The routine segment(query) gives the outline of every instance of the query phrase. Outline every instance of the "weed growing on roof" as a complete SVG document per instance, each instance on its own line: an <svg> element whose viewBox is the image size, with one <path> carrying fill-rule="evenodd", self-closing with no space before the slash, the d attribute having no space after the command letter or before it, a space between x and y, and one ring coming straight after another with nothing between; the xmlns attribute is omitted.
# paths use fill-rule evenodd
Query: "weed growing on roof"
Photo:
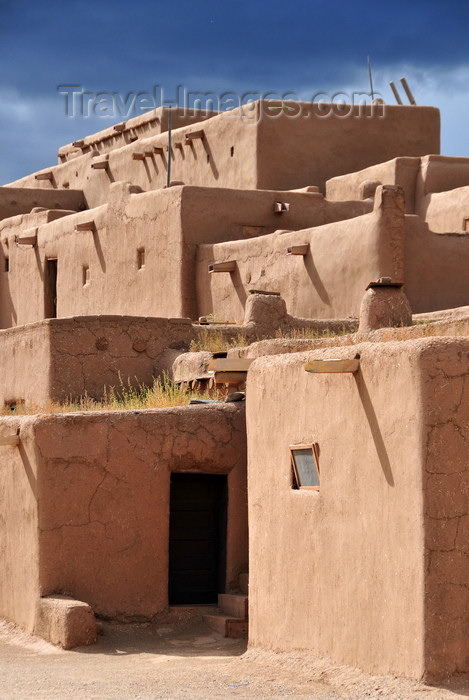
<svg viewBox="0 0 469 700"><path fill-rule="evenodd" d="M199 332L197 338L192 340L189 348L191 352L205 351L212 352L223 352L235 347L243 347L249 345L251 341L248 340L244 332L240 332L237 336L228 336L220 329L211 329L208 327L202 327Z"/></svg>
<svg viewBox="0 0 469 700"><path fill-rule="evenodd" d="M125 385L121 378L119 387L105 387L103 399L96 399L86 394L76 399L69 399L62 402L50 402L41 406L24 403L6 406L0 411L0 415L20 415L98 411L140 410L189 405L191 398L208 399L214 399L213 391L204 393L194 392L183 387L164 375L163 377L155 379L151 387L141 384L133 386L129 380Z"/></svg>

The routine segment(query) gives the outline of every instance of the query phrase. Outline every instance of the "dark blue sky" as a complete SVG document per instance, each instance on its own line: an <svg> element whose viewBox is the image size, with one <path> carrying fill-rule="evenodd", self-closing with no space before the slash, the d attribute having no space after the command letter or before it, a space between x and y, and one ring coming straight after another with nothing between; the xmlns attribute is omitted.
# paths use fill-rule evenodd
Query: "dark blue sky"
<svg viewBox="0 0 469 700"><path fill-rule="evenodd" d="M162 85L168 95L173 95L176 85L183 84L188 90L245 92L292 91L304 99L317 92L368 90L367 55L371 55L375 87L389 103L394 101L387 82L406 76L419 104L434 104L442 110L442 153L469 156L469 138L466 127L469 104L469 0L395 0L391 3L342 0L180 0L154 1L52 0L0 0L0 182L6 182L53 163L59 146L120 120L65 115L65 96L57 94L57 85L78 85L91 92L151 92L155 84Z"/></svg>

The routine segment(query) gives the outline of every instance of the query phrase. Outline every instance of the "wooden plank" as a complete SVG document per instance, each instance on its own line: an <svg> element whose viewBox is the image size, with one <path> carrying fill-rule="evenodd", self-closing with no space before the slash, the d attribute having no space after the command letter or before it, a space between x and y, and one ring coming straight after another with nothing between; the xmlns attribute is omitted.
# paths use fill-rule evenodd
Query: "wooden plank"
<svg viewBox="0 0 469 700"><path fill-rule="evenodd" d="M257 294L275 296L280 296L280 292L269 291L263 290L251 289L250 291L249 289L249 294Z"/></svg>
<svg viewBox="0 0 469 700"><path fill-rule="evenodd" d="M28 236L16 237L16 241L15 242L19 245L29 245L33 246L37 244L37 235L31 235L33 236Z"/></svg>
<svg viewBox="0 0 469 700"><path fill-rule="evenodd" d="M82 222L75 224L74 229L76 231L85 231L89 230L92 231L96 230L95 222L93 221L88 221L86 222Z"/></svg>
<svg viewBox="0 0 469 700"><path fill-rule="evenodd" d="M50 171L49 172L45 172L36 174L35 177L36 180L43 180L52 181L53 179L53 173L54 172Z"/></svg>
<svg viewBox="0 0 469 700"><path fill-rule="evenodd" d="M236 261L228 261L224 262L214 263L208 266L209 273L220 272L231 272L235 271L236 267Z"/></svg>
<svg viewBox="0 0 469 700"><path fill-rule="evenodd" d="M309 250L309 243L305 243L307 244L293 245L287 248L286 253L288 255L295 255L306 256Z"/></svg>
<svg viewBox="0 0 469 700"><path fill-rule="evenodd" d="M255 358L213 358L208 365L208 370L218 372L222 371L233 372L247 372L254 359Z"/></svg>
<svg viewBox="0 0 469 700"><path fill-rule="evenodd" d="M0 446L15 446L19 445L20 441L20 438L18 434L11 434L13 435L9 435L0 437Z"/></svg>
<svg viewBox="0 0 469 700"><path fill-rule="evenodd" d="M186 144L190 144L194 139L203 139L205 135L205 133L203 129L195 131L186 134L185 137L185 142Z"/></svg>
<svg viewBox="0 0 469 700"><path fill-rule="evenodd" d="M236 385L241 383L245 381L246 377L246 372L224 372L215 372L214 379L216 384L229 384Z"/></svg>
<svg viewBox="0 0 469 700"><path fill-rule="evenodd" d="M359 359L325 359L323 360L313 360L305 365L305 371L311 373L355 373L359 368Z"/></svg>

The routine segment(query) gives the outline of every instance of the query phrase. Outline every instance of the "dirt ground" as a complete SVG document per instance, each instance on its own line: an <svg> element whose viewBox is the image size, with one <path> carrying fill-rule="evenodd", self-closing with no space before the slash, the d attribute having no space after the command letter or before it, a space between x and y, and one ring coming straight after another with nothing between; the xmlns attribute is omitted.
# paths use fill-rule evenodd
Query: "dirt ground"
<svg viewBox="0 0 469 700"><path fill-rule="evenodd" d="M459 677L443 687L433 688L416 682L390 677L369 676L353 669L317 659L306 653L284 654L247 649L245 641L226 639L210 629L195 615L181 610L153 624L134 624L102 623L102 631L96 645L71 651L59 649L38 638L28 636L12 624L0 622L0 700L43 698L58 700L77 698L89 700L133 699L148 700L157 698L203 700L210 698L267 698L271 699L297 696L322 700L389 698L393 700L459 700L469 697L469 676Z"/></svg>

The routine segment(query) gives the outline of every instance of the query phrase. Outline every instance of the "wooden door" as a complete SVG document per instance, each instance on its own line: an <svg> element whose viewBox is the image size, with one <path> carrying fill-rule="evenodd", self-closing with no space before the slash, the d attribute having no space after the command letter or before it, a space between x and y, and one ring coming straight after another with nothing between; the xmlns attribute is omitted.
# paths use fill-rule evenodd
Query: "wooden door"
<svg viewBox="0 0 469 700"><path fill-rule="evenodd" d="M183 473L171 473L169 559L169 604L205 604L216 603L218 593L224 591L224 583L226 560L226 519L227 479L226 475Z"/></svg>

